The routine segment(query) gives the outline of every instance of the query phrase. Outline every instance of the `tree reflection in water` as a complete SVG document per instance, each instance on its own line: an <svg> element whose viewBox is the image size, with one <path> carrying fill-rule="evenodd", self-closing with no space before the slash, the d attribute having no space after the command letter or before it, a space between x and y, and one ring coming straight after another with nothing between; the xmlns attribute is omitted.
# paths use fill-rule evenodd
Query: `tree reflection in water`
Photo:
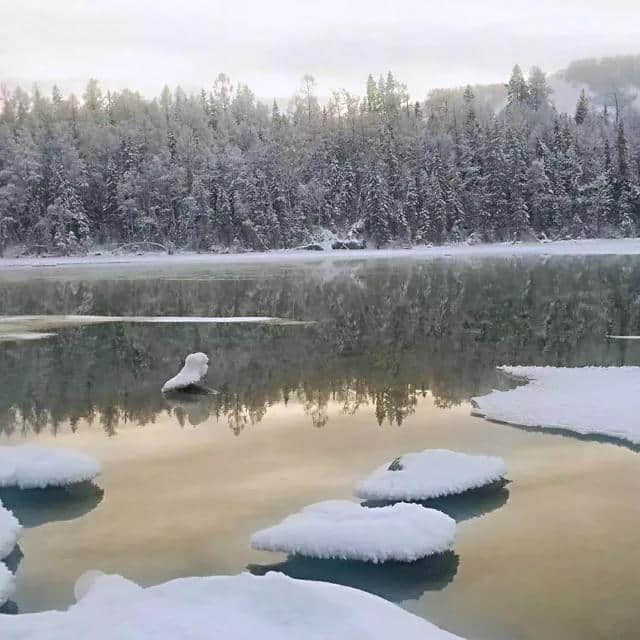
<svg viewBox="0 0 640 640"><path fill-rule="evenodd" d="M450 407L489 390L513 384L494 370L498 364L549 365L640 364L640 343L606 341L605 334L640 334L640 258L600 257L366 261L284 268L267 267L259 273L225 267L225 279L215 279L215 268L182 280L174 268L171 280L161 277L97 279L67 278L63 269L47 279L0 281L0 312L5 315L54 313L140 315L264 315L318 321L312 326L137 325L121 324L69 328L44 341L0 344L0 433L57 432L66 422L75 430L81 422L97 423L111 436L122 423L147 424L169 412L183 425L197 425L211 418L226 421L235 434L260 421L272 404L298 400L313 425L320 428L329 421L328 403L338 402L345 413L354 414L364 405L373 406L379 424L401 425L421 396L430 393L439 407ZM207 384L219 393L197 398L165 398L158 392L167 375L192 351L206 351L212 360Z"/></svg>

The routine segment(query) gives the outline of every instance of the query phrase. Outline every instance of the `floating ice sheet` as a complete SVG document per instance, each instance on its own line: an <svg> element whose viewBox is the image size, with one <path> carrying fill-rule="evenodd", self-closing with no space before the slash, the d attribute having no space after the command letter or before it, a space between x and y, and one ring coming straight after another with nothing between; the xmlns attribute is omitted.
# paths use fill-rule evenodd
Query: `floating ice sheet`
<svg viewBox="0 0 640 640"><path fill-rule="evenodd" d="M455 520L440 512L413 504L401 503L379 508L366 508L357 503L344 500L331 500L311 505L284 519L281 523L257 532L251 537L252 548L318 558L330 558L367 561L377 563L393 560L411 562L429 555L449 550L453 545L456 528Z"/></svg>
<svg viewBox="0 0 640 640"><path fill-rule="evenodd" d="M356 485L355 493L358 497L369 500L392 501L421 501L459 493L493 483L503 478L506 473L505 461L498 457L474 455L440 449L430 449L422 452L406 454L394 461L386 463Z"/></svg>
<svg viewBox="0 0 640 640"><path fill-rule="evenodd" d="M570 368L542 367L500 367L503 371L528 383L507 391L494 391L487 395L474 398L475 409L474 414L493 420L521 426L566 430L585 435L596 435L626 440L636 445L640 444L640 367L592 367Z"/></svg>
<svg viewBox="0 0 640 640"><path fill-rule="evenodd" d="M17 446L0 446L0 487L18 487L22 489L41 488L52 486L62 486L95 479L100 472L100 465L95 459L83 453L59 448L44 447L36 445L21 445Z"/></svg>

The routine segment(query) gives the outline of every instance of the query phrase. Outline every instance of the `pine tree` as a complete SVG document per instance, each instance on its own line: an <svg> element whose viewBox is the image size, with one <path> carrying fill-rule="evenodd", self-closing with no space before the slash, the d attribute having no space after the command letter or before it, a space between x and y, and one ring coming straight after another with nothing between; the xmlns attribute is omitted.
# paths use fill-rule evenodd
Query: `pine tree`
<svg viewBox="0 0 640 640"><path fill-rule="evenodd" d="M374 241L377 248L381 247L389 241L391 237L389 231L389 217L392 209L391 204L391 200L383 177L384 168L379 164L372 168L369 172L364 198L365 225L365 229L367 233Z"/></svg>
<svg viewBox="0 0 640 640"><path fill-rule="evenodd" d="M534 65L531 69L528 81L528 103L531 109L535 111L545 108L549 106L549 97L552 91L547 82L545 73L538 67Z"/></svg>
<svg viewBox="0 0 640 640"><path fill-rule="evenodd" d="M578 100L574 117L576 124L581 125L583 124L587 117L589 112L589 103L585 93L584 89L583 89Z"/></svg>
<svg viewBox="0 0 640 640"><path fill-rule="evenodd" d="M434 91L424 103L409 104L406 88L391 73L367 79L365 99L340 91L323 110L309 85L303 87L287 112L258 101L250 90L221 74L210 91L189 95L165 88L157 98L150 100L128 90L103 95L96 81L90 81L81 101L54 90L49 98L36 88L30 93L0 87L0 244L25 243L28 250L83 251L89 243L150 241L194 248L269 249L307 244L329 229L336 234L363 233L379 246L395 241L438 242L463 240L471 234L488 241L527 236L528 229L555 237L638 233L640 215L640 136L631 107L620 104L621 116L614 125L606 116L589 115L583 97L571 115L557 113L549 104L550 89L543 72L533 67L526 83L517 67L508 83L508 107L491 119L482 90Z"/></svg>
<svg viewBox="0 0 640 640"><path fill-rule="evenodd" d="M513 69L511 77L507 86L507 104L510 109L526 104L529 98L529 92L527 84L520 67L516 64Z"/></svg>

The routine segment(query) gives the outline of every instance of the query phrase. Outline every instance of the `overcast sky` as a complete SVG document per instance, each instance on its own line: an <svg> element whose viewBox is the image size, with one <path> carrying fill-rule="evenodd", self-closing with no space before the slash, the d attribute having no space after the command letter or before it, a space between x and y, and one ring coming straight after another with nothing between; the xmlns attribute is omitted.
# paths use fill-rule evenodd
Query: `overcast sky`
<svg viewBox="0 0 640 640"><path fill-rule="evenodd" d="M220 70L250 86L259 97L289 96L298 88L302 74L311 73L317 79L319 95L328 95L331 89L344 88L362 94L367 75L393 70L396 76L407 84L413 97L423 98L431 87L503 81L516 61L526 70L535 63L552 73L576 58L640 52L640 15L637 1L617 0L394 0L179 0L0 0L0 80L30 86L36 81L46 88L56 81L64 91L79 90L90 76L97 78L106 89L132 88L151 96L157 94L165 83L191 90L210 86Z"/></svg>

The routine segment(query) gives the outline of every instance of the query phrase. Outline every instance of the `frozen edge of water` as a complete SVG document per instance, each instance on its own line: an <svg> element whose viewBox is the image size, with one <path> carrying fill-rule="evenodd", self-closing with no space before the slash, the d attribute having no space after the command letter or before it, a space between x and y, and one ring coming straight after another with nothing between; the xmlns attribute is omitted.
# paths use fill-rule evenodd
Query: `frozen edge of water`
<svg viewBox="0 0 640 640"><path fill-rule="evenodd" d="M44 635L51 640L72 640L85 636L90 628L94 640L113 640L124 637L152 637L158 640L173 640L180 637L201 638L219 637L238 638L258 637L267 640L296 640L307 637L349 640L356 637L384 640L397 636L407 640L462 640L456 636L382 598L351 588L329 583L297 580L278 573L256 576L246 573L238 575L182 578L146 588L120 576L93 571L81 576L76 583L77 604L66 610L7 616L2 625L2 640L17 640Z"/></svg>
<svg viewBox="0 0 640 640"><path fill-rule="evenodd" d="M164 254L126 255L109 255L74 257L0 259L0 269L41 268L56 268L80 266L127 266L220 264L278 262L293 262L300 261L311 262L398 258L423 259L450 257L493 257L527 255L538 256L551 255L562 256L603 255L640 255L640 238L627 239L569 240L534 243L502 243L471 245L461 244L401 249L330 250L319 252L292 250L283 250L267 252L253 252L238 254L209 254L183 253L171 256Z"/></svg>
<svg viewBox="0 0 640 640"><path fill-rule="evenodd" d="M640 410L640 367L633 366L609 367L588 366L584 367L519 366L502 366L497 369L523 385L505 391L495 390L485 395L472 398L472 415L493 422L547 433L568 435L581 439L609 442L625 446L636 451L640 448L640 426L635 418Z"/></svg>

